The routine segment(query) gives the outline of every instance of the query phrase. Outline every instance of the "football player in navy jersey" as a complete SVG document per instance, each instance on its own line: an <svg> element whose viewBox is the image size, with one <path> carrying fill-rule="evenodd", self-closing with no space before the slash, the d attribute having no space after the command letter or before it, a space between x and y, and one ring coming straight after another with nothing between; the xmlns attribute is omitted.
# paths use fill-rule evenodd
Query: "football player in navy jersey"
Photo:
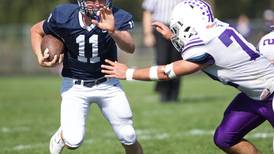
<svg viewBox="0 0 274 154"><path fill-rule="evenodd" d="M135 47L132 36L128 31L133 28L133 24L132 15L121 9L112 7L112 0L77 0L78 4L63 4L56 7L47 19L37 23L31 29L31 40L33 51L37 58L40 65L44 67L54 67L59 63L63 62L62 74L63 78L61 89L62 102L61 103L61 123L60 127L52 137L50 141L50 150L51 154L60 154L64 147L70 149L76 149L82 144L85 134L86 119L90 108L91 103L96 103L105 117L112 127L116 135L124 147L126 154L142 154L142 149L137 140L135 131L133 127L132 114L127 98L118 80L113 78L105 78L101 71L101 66L106 59L117 60L117 49L116 44L124 51L130 53L134 53ZM47 34L51 34L63 41L65 46L64 58L55 56L50 62L48 59L48 54L43 55L40 47L42 38Z"/></svg>

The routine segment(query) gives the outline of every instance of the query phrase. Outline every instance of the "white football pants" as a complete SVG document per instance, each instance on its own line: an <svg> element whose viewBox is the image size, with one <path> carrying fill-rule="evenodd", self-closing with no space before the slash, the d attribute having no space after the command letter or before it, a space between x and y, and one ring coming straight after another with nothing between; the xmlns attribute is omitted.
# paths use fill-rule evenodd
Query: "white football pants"
<svg viewBox="0 0 274 154"><path fill-rule="evenodd" d="M85 131L86 121L90 107L91 103L96 103L105 117L111 125L116 135L122 144L129 145L136 143L136 135L133 127L132 114L128 101L124 92L120 84L119 80L111 78L104 82L98 85L96 85L90 88L79 85L74 84L73 79L69 78L64 78L62 83L61 90L62 101L61 104L61 124L62 136L66 145L72 148L76 148L80 146L83 141L85 135Z"/></svg>

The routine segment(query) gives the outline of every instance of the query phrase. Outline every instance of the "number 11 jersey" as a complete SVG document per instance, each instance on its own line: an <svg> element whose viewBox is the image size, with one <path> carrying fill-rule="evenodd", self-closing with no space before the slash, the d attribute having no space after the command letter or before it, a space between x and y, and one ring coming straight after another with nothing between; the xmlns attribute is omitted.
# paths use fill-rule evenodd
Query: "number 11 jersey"
<svg viewBox="0 0 274 154"><path fill-rule="evenodd" d="M101 65L105 59L117 60L117 48L115 43L107 31L100 29L94 25L86 26L83 22L82 15L79 11L79 6L76 4L63 4L56 7L44 23L43 28L46 34L51 34L57 37L63 41L65 45L65 53L63 65L62 76L77 79L87 80L91 80L99 78L105 76L101 72ZM112 8L113 13L115 20L115 29L120 31L129 30L133 28L133 24L132 15L125 11L121 9L116 8Z"/></svg>

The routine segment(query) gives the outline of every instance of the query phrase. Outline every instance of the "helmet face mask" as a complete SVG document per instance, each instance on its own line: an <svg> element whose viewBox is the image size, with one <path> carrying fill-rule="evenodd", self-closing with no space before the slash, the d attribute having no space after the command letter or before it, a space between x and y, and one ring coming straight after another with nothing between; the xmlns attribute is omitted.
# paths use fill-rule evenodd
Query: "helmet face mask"
<svg viewBox="0 0 274 154"><path fill-rule="evenodd" d="M214 19L212 11L209 4L208 4L202 0L184 0L175 7L172 12L171 17L170 24L170 28L174 35L173 36L171 40L176 49L180 52L183 48L187 41L191 39L195 36L199 37L199 34L201 34L205 32L209 26L213 24L214 23ZM179 50L176 48L180 47Z"/></svg>
<svg viewBox="0 0 274 154"><path fill-rule="evenodd" d="M179 53L183 47L184 49L184 42L175 35L174 34L171 38L171 41L173 45L176 49Z"/></svg>
<svg viewBox="0 0 274 154"><path fill-rule="evenodd" d="M88 1L90 0L77 0L78 4L80 8L80 12L85 15L92 19L98 20L100 18L97 16L97 12L99 11L99 8L93 7L90 6ZM105 0L105 2L104 6L108 7L109 8L113 7L112 6L112 0Z"/></svg>
<svg viewBox="0 0 274 154"><path fill-rule="evenodd" d="M177 21L177 22L172 24L171 26L170 24L170 28L173 33L173 36L171 37L171 41L174 47L180 52L182 48L184 48L185 43L188 39L197 34L197 33L192 27L188 26L184 26L181 22L182 21Z"/></svg>

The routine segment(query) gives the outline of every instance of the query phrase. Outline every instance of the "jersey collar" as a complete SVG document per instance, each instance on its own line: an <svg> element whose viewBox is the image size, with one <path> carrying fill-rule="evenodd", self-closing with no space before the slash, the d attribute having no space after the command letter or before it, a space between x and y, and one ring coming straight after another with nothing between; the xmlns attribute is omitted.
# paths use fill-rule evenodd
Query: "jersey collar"
<svg viewBox="0 0 274 154"><path fill-rule="evenodd" d="M95 25L93 24L92 24L89 26L84 24L83 17L82 13L81 12L77 13L79 14L78 17L79 17L79 21L80 25L82 28L88 30L86 31L91 31L94 27L95 29Z"/></svg>

